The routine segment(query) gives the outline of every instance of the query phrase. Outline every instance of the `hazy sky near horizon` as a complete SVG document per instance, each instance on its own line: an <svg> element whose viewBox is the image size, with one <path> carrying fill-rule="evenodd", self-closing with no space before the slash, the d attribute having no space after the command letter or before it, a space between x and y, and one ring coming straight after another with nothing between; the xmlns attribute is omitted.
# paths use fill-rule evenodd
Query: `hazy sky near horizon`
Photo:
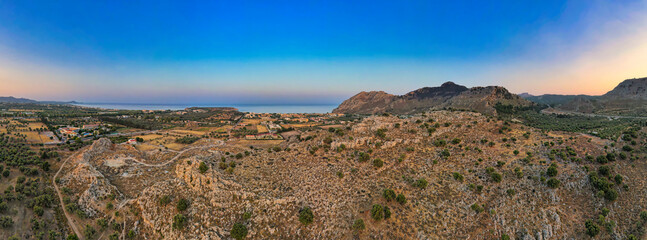
<svg viewBox="0 0 647 240"><path fill-rule="evenodd" d="M647 0L621 1L374 1L135 1L0 1L0 96L26 97L41 100L75 100L87 102L136 103L215 103L223 104L284 103L338 103L360 91L379 89L399 95L424 86L437 86L449 80L467 86L501 85L516 93L604 94L624 79L647 76Z"/></svg>

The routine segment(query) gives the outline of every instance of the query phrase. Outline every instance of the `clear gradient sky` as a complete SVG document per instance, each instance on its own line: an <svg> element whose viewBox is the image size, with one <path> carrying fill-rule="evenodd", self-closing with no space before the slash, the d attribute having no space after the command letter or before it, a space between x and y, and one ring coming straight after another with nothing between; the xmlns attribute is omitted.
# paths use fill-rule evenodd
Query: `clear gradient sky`
<svg viewBox="0 0 647 240"><path fill-rule="evenodd" d="M647 0L633 1L517 1L208 1L104 1L0 1L0 96L14 96L45 100L75 100L87 102L128 103L199 103L204 104L303 103L338 103L362 90L382 90L399 95L424 86L436 86L448 80L467 86L501 85L516 93L603 94L624 79L647 76Z"/></svg>

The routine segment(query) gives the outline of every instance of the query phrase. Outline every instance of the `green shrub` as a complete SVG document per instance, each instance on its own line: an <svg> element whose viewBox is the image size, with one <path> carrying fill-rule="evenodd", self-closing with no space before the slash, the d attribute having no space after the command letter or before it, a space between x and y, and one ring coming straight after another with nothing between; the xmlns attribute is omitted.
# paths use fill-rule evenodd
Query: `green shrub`
<svg viewBox="0 0 647 240"><path fill-rule="evenodd" d="M44 210L43 208L39 206L35 206L33 209L34 213L38 216L42 216L44 214Z"/></svg>
<svg viewBox="0 0 647 240"><path fill-rule="evenodd" d="M84 234L86 239L92 239L96 233L96 231L92 226L88 225L87 224L84 230Z"/></svg>
<svg viewBox="0 0 647 240"><path fill-rule="evenodd" d="M387 201L388 202L396 198L396 195L394 191L390 189L384 189L383 194L383 196Z"/></svg>
<svg viewBox="0 0 647 240"><path fill-rule="evenodd" d="M614 178L614 182L615 180L616 184L621 185L623 182L623 177L619 174L617 174Z"/></svg>
<svg viewBox="0 0 647 240"><path fill-rule="evenodd" d="M599 232L599 226L596 224L591 220L587 220L585 223L586 231L587 234L592 237L596 236Z"/></svg>
<svg viewBox="0 0 647 240"><path fill-rule="evenodd" d="M383 219L384 217L384 210L383 206L378 204L374 204L372 207L371 212L371 216L374 220L378 221Z"/></svg>
<svg viewBox="0 0 647 240"><path fill-rule="evenodd" d="M391 212L389 207L388 206L384 206L384 219L389 219L391 215Z"/></svg>
<svg viewBox="0 0 647 240"><path fill-rule="evenodd" d="M551 166L547 169L546 173L549 177L553 177L557 176L558 173L556 164L551 164Z"/></svg>
<svg viewBox="0 0 647 240"><path fill-rule="evenodd" d="M377 158L373 160L373 166L379 168L383 166L383 161L381 159Z"/></svg>
<svg viewBox="0 0 647 240"><path fill-rule="evenodd" d="M598 169L598 173L603 176L609 176L610 172L610 170L609 166L600 166Z"/></svg>
<svg viewBox="0 0 647 240"><path fill-rule="evenodd" d="M244 224L240 223L235 223L232 228L231 232L230 233L232 238L239 240L243 239L247 236L248 232L247 228Z"/></svg>
<svg viewBox="0 0 647 240"><path fill-rule="evenodd" d="M173 218L172 228L174 229L178 229L179 230L183 229L185 225L187 220L185 216L181 214L176 214Z"/></svg>
<svg viewBox="0 0 647 240"><path fill-rule="evenodd" d="M208 170L208 167L206 163L205 162L201 162L199 166L199 172L203 174Z"/></svg>
<svg viewBox="0 0 647 240"><path fill-rule="evenodd" d="M183 198L179 200L176 206L176 207L178 211L182 211L186 210L189 206L190 204L188 200Z"/></svg>
<svg viewBox="0 0 647 240"><path fill-rule="evenodd" d="M502 181L502 175L500 173L494 172L491 174L490 175L493 181L498 183Z"/></svg>
<svg viewBox="0 0 647 240"><path fill-rule="evenodd" d="M643 222L647 222L647 211L641 211L640 213L640 217Z"/></svg>
<svg viewBox="0 0 647 240"><path fill-rule="evenodd" d="M477 214L484 211L484 208L478 204L477 203L473 203L475 204L471 205L471 209L475 211Z"/></svg>
<svg viewBox="0 0 647 240"><path fill-rule="evenodd" d="M515 190L511 188L512 189L507 189L506 192L508 196L512 196L516 194L516 191Z"/></svg>
<svg viewBox="0 0 647 240"><path fill-rule="evenodd" d="M457 172L455 172L453 173L453 177L456 181L457 180L461 182L464 180L464 176Z"/></svg>
<svg viewBox="0 0 647 240"><path fill-rule="evenodd" d="M243 213L243 219L245 220L249 220L251 218L252 214L252 212L247 212Z"/></svg>
<svg viewBox="0 0 647 240"><path fill-rule="evenodd" d="M419 188L421 189L425 189L427 187L428 183L426 179L422 178L418 179L414 184L414 186Z"/></svg>
<svg viewBox="0 0 647 240"><path fill-rule="evenodd" d="M305 207L299 210L299 221L303 224L307 226L308 224L312 223L314 218L312 210L308 207Z"/></svg>
<svg viewBox="0 0 647 240"><path fill-rule="evenodd" d="M601 215L605 217L607 216L610 211L608 208L604 207L601 211Z"/></svg>
<svg viewBox="0 0 647 240"><path fill-rule="evenodd" d="M608 190L604 192L604 196L606 200L612 201L616 200L618 196L618 192L616 190L612 189L608 189Z"/></svg>
<svg viewBox="0 0 647 240"><path fill-rule="evenodd" d="M353 224L352 227L352 229L356 231L360 231L365 229L365 224L363 219L356 219Z"/></svg>
<svg viewBox="0 0 647 240"><path fill-rule="evenodd" d="M364 152L360 152L359 155L359 161L361 162L365 162L365 161L369 160L370 156L369 154Z"/></svg>
<svg viewBox="0 0 647 240"><path fill-rule="evenodd" d="M396 201L401 204L405 204L407 200L406 201L406 197L402 194L398 194L396 198Z"/></svg>
<svg viewBox="0 0 647 240"><path fill-rule="evenodd" d="M555 188L559 187L560 183L561 183L560 180L559 180L555 178L551 178L546 182L549 187L551 188Z"/></svg>
<svg viewBox="0 0 647 240"><path fill-rule="evenodd" d="M601 155L597 157L596 160L597 162L601 164L605 164L608 163L608 160L606 156L605 155Z"/></svg>
<svg viewBox="0 0 647 240"><path fill-rule="evenodd" d="M168 204L171 202L171 199L169 195L165 195L161 197L160 197L158 201L159 204L163 206L167 205Z"/></svg>

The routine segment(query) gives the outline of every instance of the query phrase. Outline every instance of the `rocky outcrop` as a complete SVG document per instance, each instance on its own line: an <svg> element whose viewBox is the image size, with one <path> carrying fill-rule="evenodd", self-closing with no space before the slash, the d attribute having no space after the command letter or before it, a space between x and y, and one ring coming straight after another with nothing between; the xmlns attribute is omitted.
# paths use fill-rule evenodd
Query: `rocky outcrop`
<svg viewBox="0 0 647 240"><path fill-rule="evenodd" d="M532 105L532 103L516 95L509 92L505 88L496 86L468 88L451 82L447 82L438 87L427 87L416 90L400 96L393 95L383 92L363 92L356 95L345 101L332 111L336 113L373 114L386 112L400 114L408 114L420 112L432 109L458 109L475 111L490 114L495 114L494 105L498 103L517 106L527 106Z"/></svg>

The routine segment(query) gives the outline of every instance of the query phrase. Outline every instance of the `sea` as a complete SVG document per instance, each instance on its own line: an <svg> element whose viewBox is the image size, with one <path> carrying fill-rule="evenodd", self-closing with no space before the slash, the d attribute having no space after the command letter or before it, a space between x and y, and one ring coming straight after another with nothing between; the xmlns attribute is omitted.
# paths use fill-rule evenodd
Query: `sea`
<svg viewBox="0 0 647 240"><path fill-rule="evenodd" d="M242 112L265 113L330 113L337 105L328 104L312 105L254 105L250 104L238 105L228 105L206 104L146 104L124 103L76 103L73 105L88 107L106 109L133 110L182 110L191 107L233 107Z"/></svg>

